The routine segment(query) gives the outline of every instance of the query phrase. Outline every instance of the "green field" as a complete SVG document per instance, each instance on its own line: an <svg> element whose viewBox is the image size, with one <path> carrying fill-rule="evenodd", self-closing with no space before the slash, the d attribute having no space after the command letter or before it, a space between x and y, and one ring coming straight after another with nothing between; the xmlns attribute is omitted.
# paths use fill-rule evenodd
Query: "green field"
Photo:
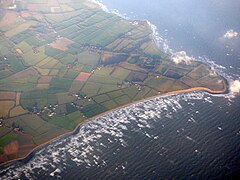
<svg viewBox="0 0 240 180"><path fill-rule="evenodd" d="M49 122L55 125L69 130L73 130L77 125L86 119L81 113L77 112L73 112L64 117L62 116L57 116L49 119Z"/></svg>
<svg viewBox="0 0 240 180"><path fill-rule="evenodd" d="M0 138L0 147L3 147L13 141L16 140L17 136L17 135L13 133L9 133L5 135Z"/></svg>
<svg viewBox="0 0 240 180"><path fill-rule="evenodd" d="M98 65L100 57L99 54L93 52L85 51L83 53L82 51L79 55L78 53L78 62L80 62L82 64L91 65L89 66L94 66Z"/></svg>

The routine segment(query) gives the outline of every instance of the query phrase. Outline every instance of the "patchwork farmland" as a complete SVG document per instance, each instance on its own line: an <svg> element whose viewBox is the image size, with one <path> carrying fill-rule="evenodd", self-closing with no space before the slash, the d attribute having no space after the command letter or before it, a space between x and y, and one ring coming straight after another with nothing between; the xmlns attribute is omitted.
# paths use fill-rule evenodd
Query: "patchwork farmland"
<svg viewBox="0 0 240 180"><path fill-rule="evenodd" d="M97 5L86 0L61 0L57 1L29 0L0 0L0 7L0 127L0 163L24 156L37 146L55 137L73 130L79 124L99 114L133 102L173 91L200 87L207 88L213 91L223 92L227 89L225 80L205 64L198 62L187 63L183 62L177 64L172 61L168 55L160 51L153 39L151 30L146 21L130 21L113 14L105 12Z"/></svg>

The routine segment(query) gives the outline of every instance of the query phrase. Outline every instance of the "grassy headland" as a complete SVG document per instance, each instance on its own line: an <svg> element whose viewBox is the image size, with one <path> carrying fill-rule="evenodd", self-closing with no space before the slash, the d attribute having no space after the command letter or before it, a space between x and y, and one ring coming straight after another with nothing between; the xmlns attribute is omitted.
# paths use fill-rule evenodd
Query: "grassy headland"
<svg viewBox="0 0 240 180"><path fill-rule="evenodd" d="M25 156L35 148L61 135L72 131L80 124L114 109L159 95L201 90L213 93L227 93L227 84L225 79L215 72L207 65L197 61L175 63L168 55L160 51L153 39L151 29L146 22L126 20L116 15L105 12L97 5L86 0L64 0L51 2L39 0L27 0L17 1L13 4L3 0L1 6L4 10L0 16L0 130L0 163L5 162Z"/></svg>

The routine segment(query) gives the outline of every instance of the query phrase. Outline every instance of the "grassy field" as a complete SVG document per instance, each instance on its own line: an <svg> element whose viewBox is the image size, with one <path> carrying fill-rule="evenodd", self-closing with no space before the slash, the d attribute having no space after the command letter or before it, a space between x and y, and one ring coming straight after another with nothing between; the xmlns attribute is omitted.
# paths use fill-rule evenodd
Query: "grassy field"
<svg viewBox="0 0 240 180"><path fill-rule="evenodd" d="M33 107L37 107L39 109L43 109L44 107L45 106L51 104L55 104L57 103L57 99L56 94L50 93L50 91L48 90L35 90L33 91L27 92L22 94L21 98L20 103L25 109L32 109Z"/></svg>
<svg viewBox="0 0 240 180"><path fill-rule="evenodd" d="M13 108L10 112L10 117L14 117L28 113L28 111L23 109L21 106L17 106Z"/></svg>
<svg viewBox="0 0 240 180"><path fill-rule="evenodd" d="M25 115L14 118L10 118L8 122L7 121L7 126L11 127L12 126L18 127L22 128L23 132L24 132L32 136L33 137L38 139L38 141L41 141L40 137L44 134L47 133L50 135L53 134L57 133L56 132L57 127L54 125L50 124L50 123L45 121L39 117L35 115Z"/></svg>
<svg viewBox="0 0 240 180"><path fill-rule="evenodd" d="M77 112L73 112L64 117L61 116L57 117L58 116L49 119L49 122L65 129L72 130L80 123L86 119L81 113L76 111Z"/></svg>
<svg viewBox="0 0 240 180"><path fill-rule="evenodd" d="M3 147L13 141L16 140L17 137L16 134L12 133L9 133L1 137L0 138L0 147Z"/></svg>
<svg viewBox="0 0 240 180"><path fill-rule="evenodd" d="M99 62L100 56L99 54L87 51L83 51L85 52L80 52L82 53L78 54L78 62L81 62L79 63L84 64L92 66L96 66Z"/></svg>
<svg viewBox="0 0 240 180"><path fill-rule="evenodd" d="M151 88L158 91L162 92L166 92L168 89L169 88L173 85L174 81L175 80L164 77L161 77L159 78L150 78L146 80L146 85Z"/></svg>
<svg viewBox="0 0 240 180"><path fill-rule="evenodd" d="M138 92L134 98L134 100L140 100L147 97L147 94L149 94L151 90L152 89L148 87L144 87L140 89L142 90Z"/></svg>
<svg viewBox="0 0 240 180"><path fill-rule="evenodd" d="M31 66L36 64L40 62L42 60L48 57L46 56L45 52L45 48L44 46L39 48L38 48L36 52L36 53L32 50L31 50L24 54L22 56L24 60L27 64Z"/></svg>
<svg viewBox="0 0 240 180"><path fill-rule="evenodd" d="M10 30L5 33L5 37L6 36L9 38L13 37L13 36L22 32L30 28L31 26L36 25L36 22L34 21L28 21L28 22L21 24L13 29Z"/></svg>
<svg viewBox="0 0 240 180"><path fill-rule="evenodd" d="M69 93L64 93L66 92L62 93L58 93L56 94L58 102L59 105L64 104L76 101L77 98L74 96L69 95Z"/></svg>
<svg viewBox="0 0 240 180"><path fill-rule="evenodd" d="M100 104L106 108L106 109L110 110L114 108L118 107L118 105L115 101L111 100L103 102Z"/></svg>
<svg viewBox="0 0 240 180"><path fill-rule="evenodd" d="M101 84L100 83L92 82L87 82L82 89L82 92L88 96L89 97L96 95L101 87Z"/></svg>
<svg viewBox="0 0 240 180"><path fill-rule="evenodd" d="M108 96L105 94L97 96L96 95L93 99L98 103L100 103L110 100L109 96Z"/></svg>
<svg viewBox="0 0 240 180"><path fill-rule="evenodd" d="M13 101L0 101L0 108L1 106L0 111L1 116L8 116L10 109L14 107L15 102Z"/></svg>

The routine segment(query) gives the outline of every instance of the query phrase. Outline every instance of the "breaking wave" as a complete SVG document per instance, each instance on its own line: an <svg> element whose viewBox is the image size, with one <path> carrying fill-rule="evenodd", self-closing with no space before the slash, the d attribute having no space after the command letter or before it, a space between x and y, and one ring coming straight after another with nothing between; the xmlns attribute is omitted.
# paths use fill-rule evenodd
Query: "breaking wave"
<svg viewBox="0 0 240 180"><path fill-rule="evenodd" d="M175 95L161 97L131 105L122 109L114 111L93 120L80 126L76 133L67 137L56 140L45 147L38 151L30 161L26 163L17 163L6 168L0 171L1 179L17 179L21 176L25 177L29 179L36 178L40 174L48 174L49 177L53 176L60 177L62 171L64 171L69 165L69 160L76 166L85 166L86 168L95 167L104 167L108 161L101 156L101 155L105 148L106 150L110 144L117 143L124 147L128 146L126 138L125 132L133 130L146 136L151 139L157 139L158 137L150 133L146 133L146 129L151 129L153 121L161 120L161 118L173 119L172 115L182 109L182 101L188 102L193 106L195 105L189 101L192 100L200 100L206 103L213 103L210 95L203 92L194 92L192 93L186 93ZM192 122L196 122L193 118L188 120ZM108 137L106 141L101 140L105 137ZM191 136L186 138L190 140Z"/></svg>

